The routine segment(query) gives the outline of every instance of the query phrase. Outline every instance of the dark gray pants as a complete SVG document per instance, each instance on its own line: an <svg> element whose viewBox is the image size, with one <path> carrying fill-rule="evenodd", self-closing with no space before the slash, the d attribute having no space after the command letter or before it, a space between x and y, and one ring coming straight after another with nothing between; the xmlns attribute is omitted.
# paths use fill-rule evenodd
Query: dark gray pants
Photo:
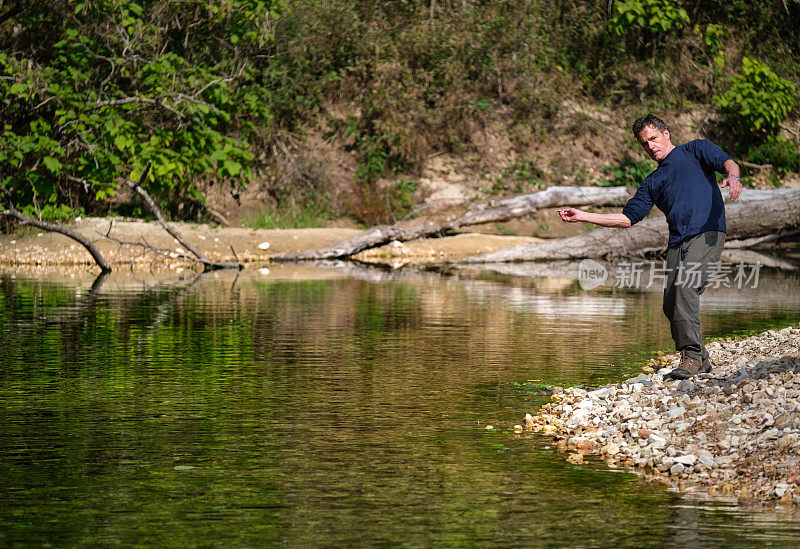
<svg viewBox="0 0 800 549"><path fill-rule="evenodd" d="M702 361L708 357L700 332L700 296L707 287L709 276L717 266L725 239L725 232L710 231L688 238L675 247L668 249L666 265L668 274L664 293L663 310L670 323L671 332L676 350L685 352L688 356Z"/></svg>

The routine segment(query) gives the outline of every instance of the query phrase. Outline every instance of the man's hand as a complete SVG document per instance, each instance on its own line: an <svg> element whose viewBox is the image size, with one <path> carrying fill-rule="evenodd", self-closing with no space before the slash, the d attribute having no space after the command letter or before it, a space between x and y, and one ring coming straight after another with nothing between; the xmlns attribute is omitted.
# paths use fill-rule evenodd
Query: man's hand
<svg viewBox="0 0 800 549"><path fill-rule="evenodd" d="M721 184L721 188L729 187L729 193L731 200L735 200L740 196L742 189L742 185L740 177L740 167L731 159L727 159L724 164L724 168L727 175Z"/></svg>
<svg viewBox="0 0 800 549"><path fill-rule="evenodd" d="M729 194L731 200L735 200L740 196L742 189L742 184L740 179L736 176L730 175L724 179L721 184L721 188L729 187Z"/></svg>
<svg viewBox="0 0 800 549"><path fill-rule="evenodd" d="M566 208L558 211L559 215L563 221L572 223L582 221L581 214L586 213L576 208Z"/></svg>

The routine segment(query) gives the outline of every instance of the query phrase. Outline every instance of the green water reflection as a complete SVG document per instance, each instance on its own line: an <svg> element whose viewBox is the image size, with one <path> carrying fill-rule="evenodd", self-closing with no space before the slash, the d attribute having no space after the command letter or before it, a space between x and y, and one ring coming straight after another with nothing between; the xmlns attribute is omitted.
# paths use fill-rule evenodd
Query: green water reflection
<svg viewBox="0 0 800 549"><path fill-rule="evenodd" d="M222 274L135 289L112 280L96 287L3 276L0 280L0 454L0 544L18 546L142 545L147 546L350 546L354 545L449 546L671 546L693 539L706 543L764 544L764 540L798 541L800 533L785 515L746 514L714 505L699 506L599 464L572 467L540 437L515 435L507 429L547 397L517 388L533 378L548 383L595 383L620 379L651 349L668 349L669 338L656 293L586 291L551 281L442 277L425 273L397 281L373 281L342 277L282 281L275 271L269 276ZM743 295L712 294L703 319L709 336L786 324L800 318L799 280L778 273L760 291Z"/></svg>

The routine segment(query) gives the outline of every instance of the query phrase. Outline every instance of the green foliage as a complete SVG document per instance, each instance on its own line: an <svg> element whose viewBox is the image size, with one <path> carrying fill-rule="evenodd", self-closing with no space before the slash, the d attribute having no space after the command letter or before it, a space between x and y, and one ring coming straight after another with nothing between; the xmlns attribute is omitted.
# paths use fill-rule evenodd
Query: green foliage
<svg viewBox="0 0 800 549"><path fill-rule="evenodd" d="M537 188L541 186L543 182L544 172L536 166L535 160L530 159L526 159L522 161L509 164L500 176L496 177L492 183L492 187L482 189L483 194L494 195L505 192L520 194L526 192L531 188Z"/></svg>
<svg viewBox="0 0 800 549"><path fill-rule="evenodd" d="M98 0L60 4L59 11L49 12L47 6L31 7L20 16L21 33L0 26L0 35L10 46L0 57L0 117L4 125L0 139L0 182L9 200L26 213L45 217L62 216L72 208L100 203L114 196L120 183L129 178L136 179L149 161L153 166L145 186L167 204L187 198L203 201L194 183L201 176L244 182L248 178L253 157L247 136L255 136L256 124L269 123L268 90L252 81L259 69L254 56L245 61L242 57L274 42L267 20L279 16L280 3L255 0L216 1L205 4L158 1L136 3ZM37 32L46 27L47 35Z"/></svg>
<svg viewBox="0 0 800 549"><path fill-rule="evenodd" d="M332 219L332 211L323 205L315 204L311 204L301 209L281 208L277 210L268 210L262 211L253 216L246 217L243 221L244 226L254 228L277 229L323 227Z"/></svg>
<svg viewBox="0 0 800 549"><path fill-rule="evenodd" d="M401 178L392 182L386 193L388 208L394 220L399 220L407 217L412 211L414 204L414 195L417 189L418 185L415 180Z"/></svg>
<svg viewBox="0 0 800 549"><path fill-rule="evenodd" d="M726 54L723 49L728 31L723 25L715 24L708 24L702 34L703 41L708 48L713 57L713 61L718 70L724 67L726 58Z"/></svg>
<svg viewBox="0 0 800 549"><path fill-rule="evenodd" d="M497 223L496 226L497 230L503 235L510 236L516 236L517 232L512 229L506 225L502 223Z"/></svg>
<svg viewBox="0 0 800 549"><path fill-rule="evenodd" d="M657 33L665 33L676 28L680 28L689 23L688 13L673 0L624 0L613 3L613 15L608 24L610 29L620 37L632 32L639 32L644 29Z"/></svg>
<svg viewBox="0 0 800 549"><path fill-rule="evenodd" d="M388 155L384 149L384 143L378 138L370 136L363 140L358 139L358 144L363 147L362 162L357 168L355 173L357 180L371 186L386 172Z"/></svg>
<svg viewBox="0 0 800 549"><path fill-rule="evenodd" d="M425 158L432 152L461 151L474 132L474 121L484 121L498 106L498 87L507 76L530 75L541 57L541 47L530 47L541 23L541 16L532 5L526 8L510 0L487 3L464 3L435 9L432 22L429 2L354 3L338 0L324 7L315 0L292 8L311 12L327 10L338 30L337 36L359 37L342 45L340 39L334 39L336 56L320 48L318 62L343 76L327 85L337 96L344 92L349 97L357 96L358 113L345 126L336 129L353 140L360 162L356 179L363 186L389 173L416 172L423 166ZM520 90L503 97L521 114L532 110L531 89L526 82L516 86ZM317 27L298 21L303 34L314 33ZM307 17L316 20L312 12Z"/></svg>
<svg viewBox="0 0 800 549"><path fill-rule="evenodd" d="M724 41L727 31L723 25L715 24L708 24L703 33L703 41L712 53L716 53L723 49Z"/></svg>
<svg viewBox="0 0 800 549"><path fill-rule="evenodd" d="M512 190L517 193L524 192L530 187L537 187L541 186L543 182L544 172L538 167L533 159L525 159L524 161L509 164L503 172L503 178L510 178L513 182Z"/></svg>
<svg viewBox="0 0 800 549"><path fill-rule="evenodd" d="M797 83L800 55L787 45L800 43L800 4L710 0L691 5L670 0L621 0L611 3L569 0L559 2L498 0L493 2L358 2L351 0L141 0L71 0L67 2L0 3L0 183L17 206L32 214L51 216L82 207L93 213L122 208L114 201L120 184L154 162L147 188L166 206L203 202L199 183L224 182L240 188L255 171L275 180L276 211L304 211L305 199L330 181L285 173L278 145L289 135L302 141L305 129L337 116L331 133L351 148L358 165L348 207L365 222L390 220L404 209L406 191L385 188L378 182L405 173L417 176L431 153L472 153L476 135L500 117L511 117L510 133L517 145L547 136L565 99L592 100L619 106L705 104L726 63L725 48L736 46ZM761 141L794 104L793 84L747 65L719 101L734 127L762 128L752 140ZM488 193L523 192L539 183L537 174L522 166L489 183Z"/></svg>
<svg viewBox="0 0 800 549"><path fill-rule="evenodd" d="M714 96L713 100L736 128L741 135L753 139L765 133L768 135L773 134L779 129L781 123L795 106L797 99L796 89L792 82L776 75L765 63L745 56L742 62L742 71L730 79L730 88L723 94Z"/></svg>
<svg viewBox="0 0 800 549"><path fill-rule="evenodd" d="M635 160L627 157L621 162L615 166L608 165L603 167L603 171L611 177L608 179L600 179L600 185L605 187L618 186L625 186L638 187L641 183L653 170L653 165L649 161L641 160Z"/></svg>
<svg viewBox="0 0 800 549"><path fill-rule="evenodd" d="M800 173L800 149L797 142L792 140L788 140L781 137L777 137L760 144L750 150L746 156L746 161L758 164L771 164L778 173L783 174L790 172Z"/></svg>
<svg viewBox="0 0 800 549"><path fill-rule="evenodd" d="M769 184L776 188L779 188L783 187L783 182L781 178L773 174L768 174L766 179Z"/></svg>

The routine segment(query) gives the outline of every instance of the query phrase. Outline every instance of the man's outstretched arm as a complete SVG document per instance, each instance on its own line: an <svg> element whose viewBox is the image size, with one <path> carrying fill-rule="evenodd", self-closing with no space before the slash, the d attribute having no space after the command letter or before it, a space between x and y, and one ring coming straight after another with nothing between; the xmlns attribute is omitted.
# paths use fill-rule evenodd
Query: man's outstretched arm
<svg viewBox="0 0 800 549"><path fill-rule="evenodd" d="M558 212L563 221L572 223L577 222L589 222L599 226L607 227L626 228L631 227L631 220L625 215L621 213L616 214L603 214L586 212L582 210L574 208L566 208Z"/></svg>

